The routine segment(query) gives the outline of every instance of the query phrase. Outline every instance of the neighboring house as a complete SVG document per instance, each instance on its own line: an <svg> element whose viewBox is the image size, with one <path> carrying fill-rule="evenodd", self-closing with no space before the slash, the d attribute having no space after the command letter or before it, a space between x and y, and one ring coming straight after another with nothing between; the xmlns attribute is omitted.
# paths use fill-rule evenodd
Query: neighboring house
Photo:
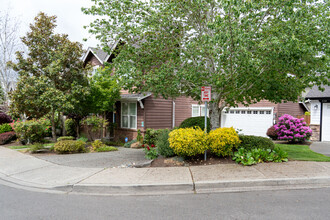
<svg viewBox="0 0 330 220"><path fill-rule="evenodd" d="M313 135L312 140L321 141L330 141L330 86L323 86L324 90L323 92L319 90L317 86L314 86L308 93L306 96L306 102L309 102L311 107L310 106L311 112L311 123L310 127L311 127L313 131Z"/></svg>
<svg viewBox="0 0 330 220"><path fill-rule="evenodd" d="M189 117L204 116L205 112L204 104L200 104L192 99L187 97L181 97L174 99L170 99L166 100L160 97L156 98L153 94L149 93L137 94L129 94L126 90L121 90L121 98L116 104L116 111L108 117L108 120L116 123L115 135L115 139L119 139L123 140L126 136L130 140L136 137L138 128L143 134L148 127L154 129L173 128L180 125L182 121ZM268 101L262 101L249 107L244 107L232 108L228 111L224 110L222 114L221 127L233 127L237 129L242 129L241 133L252 135L266 136L267 129L273 125L279 116L285 114L289 114L296 116L303 115L307 108L303 103L292 103L292 102L276 104ZM108 54L101 50L93 48L89 48L82 61L98 67L103 66L105 62L111 62L114 57L114 53ZM115 51L117 44L112 45L112 51Z"/></svg>

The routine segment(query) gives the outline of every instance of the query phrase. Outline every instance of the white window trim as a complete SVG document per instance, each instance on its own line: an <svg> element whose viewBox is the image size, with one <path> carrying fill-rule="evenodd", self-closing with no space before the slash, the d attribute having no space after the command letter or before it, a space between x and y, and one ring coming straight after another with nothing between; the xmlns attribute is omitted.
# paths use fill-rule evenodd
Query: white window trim
<svg viewBox="0 0 330 220"><path fill-rule="evenodd" d="M201 105L196 104L192 104L191 111L191 116L194 117L198 117L202 116L202 107L205 107L205 104ZM198 116L194 116L193 113L193 109L194 107L198 107ZM207 115L209 118L209 107L207 110Z"/></svg>
<svg viewBox="0 0 330 220"><path fill-rule="evenodd" d="M137 102L125 102L121 102L121 111L120 120L121 128L130 129L135 129L136 131L137 127ZM128 105L128 107L130 103L134 103L136 104L135 113L136 120L135 127L133 128L127 127L123 127L123 119L122 121L123 113L123 107L122 107L124 103L127 103ZM130 125L130 116L132 115L129 115L129 107L128 108L128 125Z"/></svg>

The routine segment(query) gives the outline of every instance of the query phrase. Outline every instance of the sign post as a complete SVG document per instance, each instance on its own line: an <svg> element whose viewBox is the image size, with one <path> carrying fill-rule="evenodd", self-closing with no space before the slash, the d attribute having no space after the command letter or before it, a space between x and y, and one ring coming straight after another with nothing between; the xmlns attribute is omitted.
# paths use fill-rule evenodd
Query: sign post
<svg viewBox="0 0 330 220"><path fill-rule="evenodd" d="M208 108L207 102L211 101L211 87L209 86L203 86L201 89L201 93L202 101L206 102L205 103L205 125L204 130L206 134L207 132L207 106ZM204 154L204 159L206 162L207 156L207 151L205 151Z"/></svg>

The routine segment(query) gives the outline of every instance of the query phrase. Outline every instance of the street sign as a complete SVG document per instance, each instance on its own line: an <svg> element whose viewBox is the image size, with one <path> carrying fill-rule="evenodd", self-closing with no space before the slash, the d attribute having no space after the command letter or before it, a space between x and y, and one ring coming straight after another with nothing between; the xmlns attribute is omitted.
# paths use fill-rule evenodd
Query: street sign
<svg viewBox="0 0 330 220"><path fill-rule="evenodd" d="M211 101L211 87L209 86L204 86L201 88L201 92L202 96L200 97L202 97L202 101Z"/></svg>

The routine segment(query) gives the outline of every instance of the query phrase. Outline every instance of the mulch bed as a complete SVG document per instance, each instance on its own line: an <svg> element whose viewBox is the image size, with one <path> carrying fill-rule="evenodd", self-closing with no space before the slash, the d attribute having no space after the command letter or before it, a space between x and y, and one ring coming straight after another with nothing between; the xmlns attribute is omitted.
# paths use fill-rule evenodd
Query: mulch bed
<svg viewBox="0 0 330 220"><path fill-rule="evenodd" d="M200 166L207 165L226 164L234 164L235 162L229 157L222 158L211 155L209 156L208 156L206 161L204 161L204 157L203 156L191 158L184 160L184 161L180 158L175 157L171 158L167 158L159 157L152 162L150 166L151 167L171 167L190 166Z"/></svg>

